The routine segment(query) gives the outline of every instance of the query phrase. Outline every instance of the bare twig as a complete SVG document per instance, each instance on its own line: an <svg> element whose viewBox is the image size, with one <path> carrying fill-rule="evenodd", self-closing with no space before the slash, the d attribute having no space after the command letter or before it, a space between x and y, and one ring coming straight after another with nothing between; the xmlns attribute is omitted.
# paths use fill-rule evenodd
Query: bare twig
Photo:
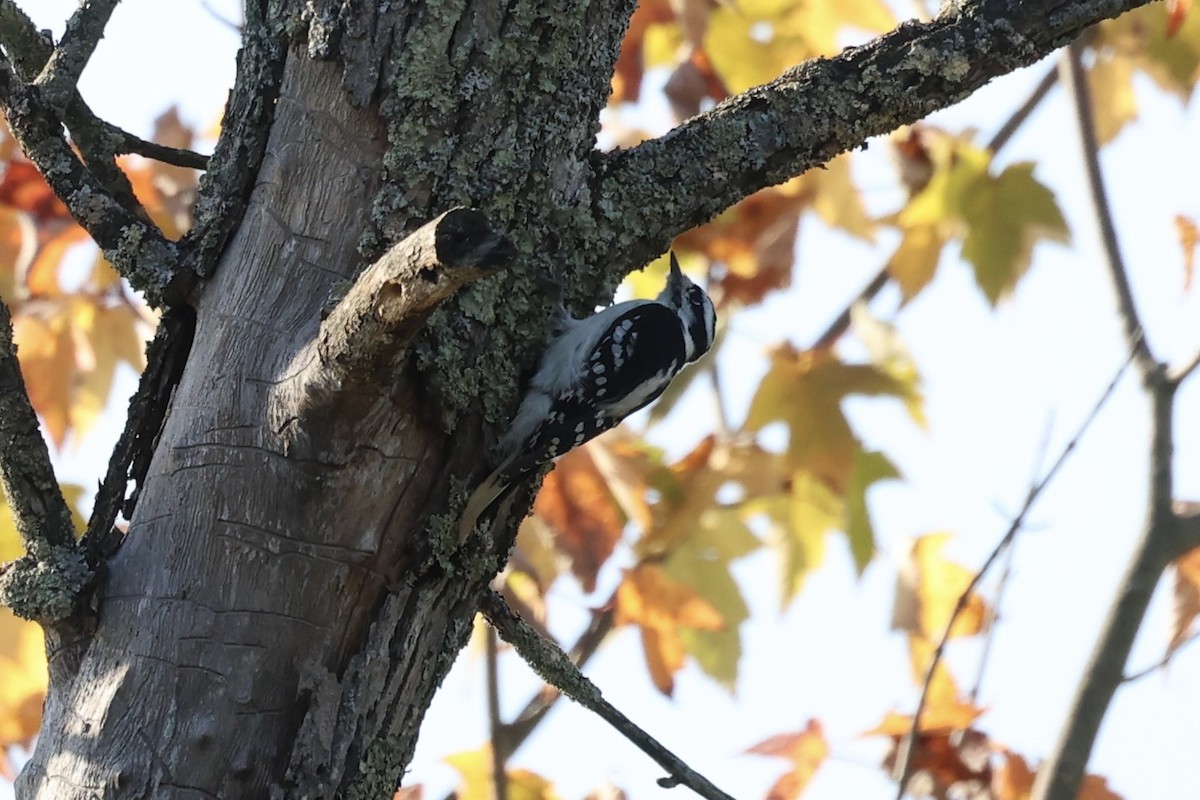
<svg viewBox="0 0 1200 800"><path fill-rule="evenodd" d="M897 764L901 765L896 800L901 800L911 774L921 718L926 705L936 669L942 658L954 624L966 608L970 598L982 580L1000 556L1009 548L1018 532L1022 529L1026 517L1043 491L1055 477L1111 396L1127 368L1137 355L1131 351L1071 439L1061 451L1058 457L1041 479L1030 486L1022 507L1006 531L958 599L927 667L920 696L909 731L901 745Z"/></svg>
<svg viewBox="0 0 1200 800"><path fill-rule="evenodd" d="M1095 128L1091 96L1081 61L1082 46L1076 43L1064 49L1060 63L1062 79L1074 106L1079 126L1081 149L1084 160L1088 187L1101 237L1107 268L1117 297L1118 309L1127 342L1133 347L1140 370L1146 376L1157 367L1146 342L1117 238L1098 155L1099 146Z"/></svg>
<svg viewBox="0 0 1200 800"><path fill-rule="evenodd" d="M1189 360L1169 369L1166 377L1168 381L1176 385L1180 384L1200 366L1200 350L1198 350Z"/></svg>
<svg viewBox="0 0 1200 800"><path fill-rule="evenodd" d="M1058 81L1059 77L1057 68L1050 68L1035 87L1029 96L992 137L986 145L987 149L994 154L1003 148L1045 98L1053 87Z"/></svg>
<svg viewBox="0 0 1200 800"><path fill-rule="evenodd" d="M1097 213L1109 275L1115 289L1122 326L1142 373L1143 387L1151 406L1150 478L1147 494L1147 520L1076 692L1058 740L1036 777L1031 796L1035 800L1076 797L1102 721L1123 676L1124 667L1154 590L1168 564L1185 551L1189 543L1182 530L1181 519L1172 507L1173 478L1172 463L1174 397L1178 384L1170 380L1164 367L1156 361L1145 340L1123 261L1119 253L1097 159L1093 112L1078 49L1072 46L1063 55L1063 76L1077 115L1089 187Z"/></svg>
<svg viewBox="0 0 1200 800"><path fill-rule="evenodd" d="M80 5L67 21L61 41L46 63L36 81L48 103L61 113L72 99L81 73L90 59L119 0L81 0Z"/></svg>
<svg viewBox="0 0 1200 800"><path fill-rule="evenodd" d="M719 789L640 728L604 699L598 688L577 669L557 644L541 636L512 611L498 594L488 589L481 599L482 611L501 637L515 647L524 660L545 680L552 684L569 697L600 716L630 741L668 771L669 775L657 782L662 787L686 786L707 800L733 800L730 796Z"/></svg>
<svg viewBox="0 0 1200 800"><path fill-rule="evenodd" d="M497 745L503 725L500 715L499 699L498 652L498 641L495 629L489 625L486 630L486 685L492 760L492 769L495 800L508 800L508 789L506 769L506 756Z"/></svg>
<svg viewBox="0 0 1200 800"><path fill-rule="evenodd" d="M208 169L209 157L188 149L172 147L143 139L108 123L102 122L106 131L113 141L115 154L135 154L170 165L198 170Z"/></svg>
<svg viewBox="0 0 1200 800"><path fill-rule="evenodd" d="M1145 677L1166 667L1179 650L1200 639L1200 631L1196 631L1180 642L1158 661L1151 665L1128 675L1124 676L1121 680L1122 684L1135 682Z"/></svg>

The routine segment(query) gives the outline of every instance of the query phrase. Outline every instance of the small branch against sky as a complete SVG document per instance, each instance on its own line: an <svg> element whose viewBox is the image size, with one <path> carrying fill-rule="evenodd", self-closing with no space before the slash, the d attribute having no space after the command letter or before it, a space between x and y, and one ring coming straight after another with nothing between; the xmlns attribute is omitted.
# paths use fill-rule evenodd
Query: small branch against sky
<svg viewBox="0 0 1200 800"><path fill-rule="evenodd" d="M570 658L553 642L541 636L512 611L498 594L489 590L482 597L481 611L503 639L511 644L537 674L572 699L601 717L631 742L667 770L669 775L657 782L665 788L686 786L707 800L733 800L730 796L719 789L639 727L604 699L599 689L572 664Z"/></svg>
<svg viewBox="0 0 1200 800"><path fill-rule="evenodd" d="M1004 534L959 597L927 667L921 692L908 734L902 742L897 762L900 766L896 799L902 800L908 782L912 775L916 744L921 720L938 665L941 661L952 630L980 583L1001 555L1008 550L1024 525L1026 517L1041 494L1056 476L1111 396L1135 356L1132 351L1102 392L1074 435L1067 443L1042 478L1031 485L1021 508Z"/></svg>
<svg viewBox="0 0 1200 800"><path fill-rule="evenodd" d="M1115 292L1122 329L1142 376L1142 385L1150 406L1149 478L1146 502L1146 521L1080 682L1056 744L1039 771L1031 795L1034 800L1053 800L1077 795L1102 722L1113 697L1124 678L1124 667L1152 596L1167 566L1187 550L1188 541L1181 534L1181 521L1172 503L1173 486L1174 400L1178 383L1171 379L1164 365L1157 361L1147 343L1129 282L1126 264L1121 257L1098 158L1094 111L1077 46L1069 47L1062 55L1062 75L1077 116L1082 156L1105 256L1107 270Z"/></svg>
<svg viewBox="0 0 1200 800"><path fill-rule="evenodd" d="M1117 237L1111 207L1108 200L1099 159L1099 144L1095 126L1092 100L1081 58L1082 46L1073 44L1064 49L1060 59L1060 66L1063 82L1073 103L1079 127L1080 147L1083 156L1089 193L1102 244L1106 265L1116 294L1119 313L1127 342L1133 348L1139 368L1145 377L1157 366L1146 341Z"/></svg>
<svg viewBox="0 0 1200 800"><path fill-rule="evenodd" d="M270 24L266 0L247 0L244 5L246 23L242 31L242 46L238 53L236 78L224 111L220 136L200 181L193 213L194 224L180 242L181 266L187 273L206 278L213 274L228 242L241 223L266 151L268 134L276 112L287 49L285 34Z"/></svg>
<svg viewBox="0 0 1200 800"><path fill-rule="evenodd" d="M659 138L599 157L597 195L604 198L606 240L596 242L614 271L652 259L676 234L702 223L761 188L781 183L864 143L958 101L996 77L1032 63L1079 36L1088 26L1145 4L1146 0L1089 0L1082 2L1059 1L1032 5L985 4L972 14L947 13L927 23L909 22L863 46L847 49L836 57L806 61L775 80L731 98ZM1001 21L994 16L999 8L1021 8L1024 12ZM703 188L703 196L681 196L689 187ZM656 208L660 213L648 221L640 210Z"/></svg>
<svg viewBox="0 0 1200 800"><path fill-rule="evenodd" d="M506 757L497 744L502 732L503 724L500 713L500 698L498 654L499 644L495 628L486 626L486 684L489 730L491 744L492 774L495 800L508 800L508 785L506 769Z"/></svg>
<svg viewBox="0 0 1200 800"><path fill-rule="evenodd" d="M8 61L0 61L0 102L10 128L27 156L42 174L53 191L67 206L74 218L98 244L114 267L136 288L144 292L151 303L180 296L191 283L177 268L176 249L152 223L130 213L80 160L64 138L55 115L43 102L37 89L21 82Z"/></svg>
<svg viewBox="0 0 1200 800"><path fill-rule="evenodd" d="M71 101L81 74L90 59L119 0L81 0L80 5L67 21L59 44L49 58L35 82L50 105L61 113Z"/></svg>

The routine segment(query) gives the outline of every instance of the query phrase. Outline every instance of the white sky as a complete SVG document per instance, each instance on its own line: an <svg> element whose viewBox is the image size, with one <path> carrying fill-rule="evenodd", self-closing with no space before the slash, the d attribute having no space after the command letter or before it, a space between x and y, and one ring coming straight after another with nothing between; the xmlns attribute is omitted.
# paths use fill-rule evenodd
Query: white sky
<svg viewBox="0 0 1200 800"><path fill-rule="evenodd" d="M922 370L930 429L918 431L895 403L857 401L849 405L860 436L894 460L906 478L873 491L870 504L882 552L858 581L840 537L831 541L829 563L810 577L800 597L781 615L774 560L765 549L735 568L753 614L743 629L745 654L736 698L690 667L679 677L674 700L663 699L651 687L635 630L613 635L588 670L611 701L733 796L763 797L785 762L739 754L759 740L821 718L835 750L804 798L891 798L895 790L878 767L883 743L858 737L892 709L910 713L915 702L903 639L888 631L895 570L911 536L940 529L958 534L949 551L966 565L979 565L1017 510L1036 468L1040 444L1050 424L1052 461L1126 355L1086 198L1072 115L1057 89L1003 153L1002 162L1036 160L1038 177L1055 191L1072 229L1073 247L1040 246L1032 270L1009 303L992 313L961 262L945 257L935 284L897 317L899 329ZM990 709L979 725L1034 761L1049 752L1141 523L1146 481L1146 412L1133 375L1129 375L1035 511L1020 540L980 700ZM1199 115L1138 79L1144 117L1103 153L1110 194L1136 293L1155 353L1179 361L1200 346L1200 290L1182 295L1182 259L1171 222L1176 212L1200 219ZM177 103L185 120L205 128L217 117L232 79L236 36L193 1L125 0L81 83L85 98L105 118L145 136L156 114ZM1194 795L1200 784L1200 656L1194 647L1179 654L1171 668L1120 690L1108 714L1090 766L1128 799ZM720 366L732 417L739 420L764 369L763 349L782 338L807 345L874 274L886 255L825 231L814 217L805 217L795 287L735 321ZM683 797L653 784L662 771L588 712L563 703L514 761L553 780L565 798L580 798L608 779L637 800ZM431 711L411 774L439 799L456 781L441 756L480 745L486 736L481 657L468 653L447 680ZM996 83L932 121L953 131L972 126L989 136L1048 68L1041 64ZM1200 378L1180 392L1176 453L1178 497L1200 500ZM562 580L554 589L556 627L569 640L620 578L615 564L590 598ZM1169 631L1170 586L1161 586L1130 662L1135 668L1160 658ZM709 426L707 398L697 395L659 431L672 453L684 453ZM855 169L873 212L893 211L901 200L884 172L872 173L887 149L874 141ZM90 485L103 469L112 423L63 459L62 478ZM510 653L502 660L506 715L516 712L537 685ZM25 0L38 25L59 30L75 4L69 0ZM978 645L954 643L948 660L960 682L969 686L977 669ZM236 1L210 3L227 18L238 18ZM874 309L888 317L896 300L886 292Z"/></svg>

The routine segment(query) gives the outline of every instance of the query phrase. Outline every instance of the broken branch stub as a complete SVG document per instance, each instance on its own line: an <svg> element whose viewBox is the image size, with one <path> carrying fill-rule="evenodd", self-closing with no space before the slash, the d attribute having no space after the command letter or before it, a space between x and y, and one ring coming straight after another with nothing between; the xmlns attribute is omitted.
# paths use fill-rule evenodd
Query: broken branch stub
<svg viewBox="0 0 1200 800"><path fill-rule="evenodd" d="M490 223L482 212L458 207L440 215L391 248L359 276L321 324L314 342L303 350L295 362L299 368L301 418L330 403L337 394L356 387L389 385L415 336L434 309L468 283L487 276L510 264L517 252L509 240Z"/></svg>

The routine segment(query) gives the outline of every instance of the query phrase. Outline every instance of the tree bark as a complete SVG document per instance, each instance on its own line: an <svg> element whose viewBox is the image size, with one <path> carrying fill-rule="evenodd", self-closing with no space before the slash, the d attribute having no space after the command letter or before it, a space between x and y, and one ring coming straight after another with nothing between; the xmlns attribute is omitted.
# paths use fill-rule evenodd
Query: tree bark
<svg viewBox="0 0 1200 800"><path fill-rule="evenodd" d="M108 563L94 600L100 610L95 630L69 642L51 633L51 686L38 747L17 785L21 797L387 797L403 774L429 701L466 640L481 596L512 542L512 523L454 553L454 514L481 471L489 426L505 420L555 304L544 288L553 283L567 304L585 308L608 299L617 280L672 236L757 189L959 98L994 76L1029 63L1094 22L1141 1L1057 2L1048 23L1034 27L1035 3L963 3L974 13L901 29L875 48L820 62L714 111L665 141L604 160L591 151L632 0L597 0L579 5L521 0L503 7L484 0L394 4L258 1L274 25L294 36L263 162L240 227L226 245L219 215L231 208L201 193L211 235L182 257L198 281L209 275L194 253L220 251L220 269L193 294L197 323L192 350L161 434L125 542ZM297 400L296 384L324 343L355 339L325 335L339 315L341 289L390 246L455 205L480 208L515 244L517 268L481 282L434 310L400 362L370 358L368 379L324 381L318 410ZM821 141L772 134L772 128L830 90L855 58L936 76L910 92L911 81L873 72L873 91L906 99L900 112L842 119L828 106ZM709 165L706 153L740 129L747 162L711 185L691 185L672 164ZM213 156L213 182L236 189L237 143ZM979 24L1009 13L1022 24ZM649 215L665 221L638 232Z"/></svg>

